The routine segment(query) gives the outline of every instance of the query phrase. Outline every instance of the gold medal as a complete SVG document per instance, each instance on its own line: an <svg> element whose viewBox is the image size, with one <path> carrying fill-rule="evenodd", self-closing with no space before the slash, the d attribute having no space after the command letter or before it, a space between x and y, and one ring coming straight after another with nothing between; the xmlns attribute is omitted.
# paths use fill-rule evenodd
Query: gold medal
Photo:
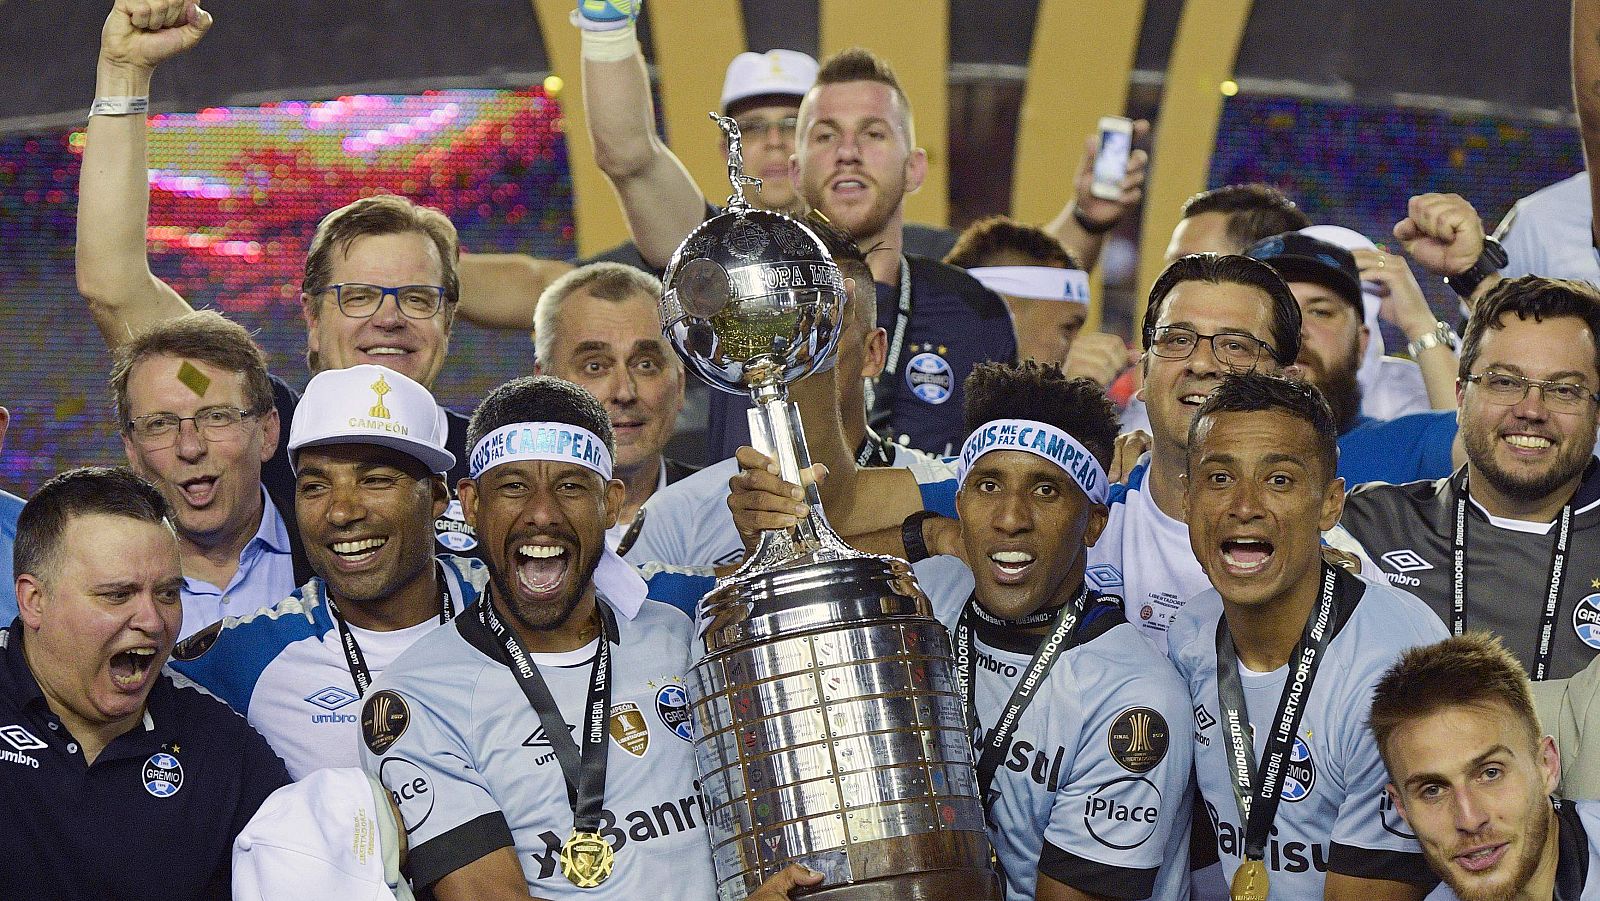
<svg viewBox="0 0 1600 901"><path fill-rule="evenodd" d="M1231 901L1268 901L1268 872L1263 860L1246 858L1236 870L1231 882L1230 891Z"/></svg>
<svg viewBox="0 0 1600 901"><path fill-rule="evenodd" d="M590 888L598 886L611 875L614 859L613 849L598 833L575 830L562 846L559 861L563 875L578 888Z"/></svg>

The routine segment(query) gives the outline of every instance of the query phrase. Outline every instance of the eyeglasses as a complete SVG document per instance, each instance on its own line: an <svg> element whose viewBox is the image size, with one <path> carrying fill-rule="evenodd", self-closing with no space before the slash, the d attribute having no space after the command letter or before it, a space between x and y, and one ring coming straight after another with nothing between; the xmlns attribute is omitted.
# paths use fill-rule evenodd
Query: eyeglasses
<svg viewBox="0 0 1600 901"><path fill-rule="evenodd" d="M1227 333L1215 334L1202 334L1183 326L1164 326L1146 330L1146 344L1151 353L1161 358L1179 360L1190 358L1202 340L1209 342L1214 356L1223 366L1235 372L1250 372L1258 365L1263 355L1272 355L1272 346L1249 335Z"/></svg>
<svg viewBox="0 0 1600 901"><path fill-rule="evenodd" d="M797 129L798 119L795 115L771 120L756 117L734 120L743 138L748 139L756 136L765 137L769 134L771 130L776 129L780 138L792 139Z"/></svg>
<svg viewBox="0 0 1600 901"><path fill-rule="evenodd" d="M421 320L432 319L439 311L443 303L445 288L435 285L413 285L390 287L359 283L342 283L329 286L323 290L334 292L338 308L347 317L361 319L372 317L381 307L384 298L394 295L397 308L407 318Z"/></svg>
<svg viewBox="0 0 1600 901"><path fill-rule="evenodd" d="M1518 404L1527 397L1531 388L1536 387L1540 389L1542 402L1551 412L1576 413L1583 411L1587 401L1600 402L1600 397L1581 384L1528 378L1492 370L1464 377L1463 381L1482 387L1489 403L1507 406Z"/></svg>
<svg viewBox="0 0 1600 901"><path fill-rule="evenodd" d="M215 406L199 410L192 416L182 417L172 413L161 412L149 414L130 420L126 425L136 441L149 450L160 450L171 446L177 442L184 421L193 422L198 433L208 441L218 441L233 437L244 419L259 415L259 411L252 411L226 406Z"/></svg>

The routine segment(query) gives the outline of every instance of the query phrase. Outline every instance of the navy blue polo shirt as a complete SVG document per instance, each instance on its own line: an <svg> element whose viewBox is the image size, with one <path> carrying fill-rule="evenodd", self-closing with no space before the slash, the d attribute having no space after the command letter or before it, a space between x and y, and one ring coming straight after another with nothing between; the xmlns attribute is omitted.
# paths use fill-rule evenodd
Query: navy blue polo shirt
<svg viewBox="0 0 1600 901"><path fill-rule="evenodd" d="M173 901L230 898L232 841L270 793L290 781L283 764L241 716L171 671L163 672L151 690L142 724L113 740L89 766L74 738L49 708L23 656L21 618L0 634L0 850L0 897L65 901Z"/></svg>
<svg viewBox="0 0 1600 901"><path fill-rule="evenodd" d="M979 362L1016 362L1018 351L1013 324L1003 300L963 270L936 260L908 254L910 315L906 319L898 356L875 383L869 423L877 433L914 448L939 455L955 454L965 436L963 380ZM892 355L900 310L901 288L877 283L877 324L888 332Z"/></svg>

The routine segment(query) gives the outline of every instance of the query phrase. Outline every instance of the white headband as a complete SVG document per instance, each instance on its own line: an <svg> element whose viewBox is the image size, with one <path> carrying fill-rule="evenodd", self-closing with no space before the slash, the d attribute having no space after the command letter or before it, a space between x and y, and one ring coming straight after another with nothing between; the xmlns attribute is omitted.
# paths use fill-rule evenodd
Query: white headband
<svg viewBox="0 0 1600 901"><path fill-rule="evenodd" d="M975 430L964 443L957 469L957 484L964 484L968 474L978 458L992 451L1023 451L1043 458L1062 468L1094 503L1105 504L1108 497L1108 480L1105 472L1093 455L1078 441L1069 434L1051 425L1037 421L1017 419L993 420Z"/></svg>
<svg viewBox="0 0 1600 901"><path fill-rule="evenodd" d="M1088 275L1084 270L1037 266L970 267L967 272L988 288L998 294L1027 299L1067 301L1087 305L1089 301Z"/></svg>
<svg viewBox="0 0 1600 901"><path fill-rule="evenodd" d="M604 442L592 432L579 426L557 422L532 422L507 425L490 432L475 445L469 457L469 478L477 479L490 469L505 463L527 461L546 461L572 463L592 470L608 481L612 476L612 457ZM647 595L647 585L636 569L625 561L607 544L593 574L593 582L597 592L607 600L615 610L631 620L636 616Z"/></svg>

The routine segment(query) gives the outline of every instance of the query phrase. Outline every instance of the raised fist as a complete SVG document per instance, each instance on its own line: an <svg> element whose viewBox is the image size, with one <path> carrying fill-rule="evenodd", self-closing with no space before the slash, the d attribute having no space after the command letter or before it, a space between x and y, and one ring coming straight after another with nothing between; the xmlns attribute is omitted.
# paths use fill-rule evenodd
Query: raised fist
<svg viewBox="0 0 1600 901"><path fill-rule="evenodd" d="M148 70L195 45L212 25L212 17L193 0L117 0L102 29L101 60L115 66Z"/></svg>
<svg viewBox="0 0 1600 901"><path fill-rule="evenodd" d="M1407 217L1395 225L1394 234L1409 255L1427 270L1443 277L1457 275L1471 268L1483 252L1485 234L1481 218L1468 201L1456 194L1429 193L1413 197L1408 201Z"/></svg>

